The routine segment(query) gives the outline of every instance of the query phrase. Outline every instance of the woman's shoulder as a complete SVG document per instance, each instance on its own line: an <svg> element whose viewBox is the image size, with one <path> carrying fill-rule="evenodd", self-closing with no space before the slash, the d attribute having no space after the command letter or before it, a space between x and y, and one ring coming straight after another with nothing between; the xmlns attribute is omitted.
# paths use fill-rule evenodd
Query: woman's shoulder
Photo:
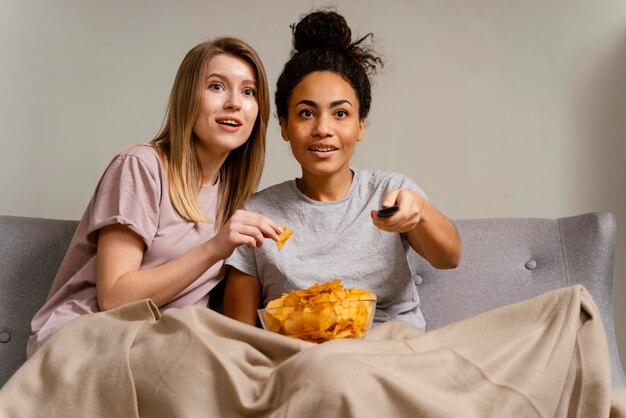
<svg viewBox="0 0 626 418"><path fill-rule="evenodd" d="M286 196L290 195L293 187L294 180L289 180L268 187L256 192L251 196L246 204L247 208L262 206L269 204L272 204L278 200L285 200Z"/></svg>
<svg viewBox="0 0 626 418"><path fill-rule="evenodd" d="M103 174L102 180L108 178L119 178L120 175L129 175L128 173L135 173L130 175L136 177L139 176L146 176L158 182L163 178L164 171L159 157L155 149L150 144L138 144L132 146L116 155L110 162Z"/></svg>
<svg viewBox="0 0 626 418"><path fill-rule="evenodd" d="M118 154L116 158L121 158L134 157L139 159L143 161L147 164L151 165L155 163L160 163L160 159L157 152L152 145L148 144L135 144Z"/></svg>
<svg viewBox="0 0 626 418"><path fill-rule="evenodd" d="M398 188L409 188L425 196L427 195L424 192L410 177L405 174L391 171L375 170L355 170L359 179L359 183L361 184L361 190L371 190L384 189L386 190Z"/></svg>
<svg viewBox="0 0 626 418"><path fill-rule="evenodd" d="M114 157L113 161L122 166L126 166L130 164L132 166L144 166L150 172L160 177L160 173L162 173L163 169L160 157L154 147L149 144L136 144L123 151ZM134 162L131 160L137 160Z"/></svg>
<svg viewBox="0 0 626 418"><path fill-rule="evenodd" d="M377 170L363 170L353 169L358 176L361 181L374 184L378 184L386 182L395 181L400 181L411 180L404 174L400 173L391 171Z"/></svg>

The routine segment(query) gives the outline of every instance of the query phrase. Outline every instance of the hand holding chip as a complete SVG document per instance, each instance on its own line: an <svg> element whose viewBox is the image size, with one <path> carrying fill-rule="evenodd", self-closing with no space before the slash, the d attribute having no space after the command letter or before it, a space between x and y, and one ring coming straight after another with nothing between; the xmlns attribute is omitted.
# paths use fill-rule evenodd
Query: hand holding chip
<svg viewBox="0 0 626 418"><path fill-rule="evenodd" d="M288 239L292 236L294 232L288 227L287 226L283 226L282 228L282 232L280 233L276 242L279 252Z"/></svg>
<svg viewBox="0 0 626 418"><path fill-rule="evenodd" d="M217 257L224 259L230 256L236 247L243 245L253 248L261 246L267 237L275 241L279 241L279 234L284 232L279 226L270 219L260 214L243 210L237 210L211 240L216 244L214 248L218 249Z"/></svg>

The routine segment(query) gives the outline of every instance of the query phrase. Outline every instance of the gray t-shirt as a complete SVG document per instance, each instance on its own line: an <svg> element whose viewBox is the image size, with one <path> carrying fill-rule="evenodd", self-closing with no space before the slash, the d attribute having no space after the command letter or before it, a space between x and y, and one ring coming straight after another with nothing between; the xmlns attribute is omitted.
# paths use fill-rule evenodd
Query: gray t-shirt
<svg viewBox="0 0 626 418"><path fill-rule="evenodd" d="M317 281L324 282L340 277L344 286L367 289L375 293L378 297L375 321L379 323L391 320L403 320L424 329L425 323L419 307L419 298L407 258L408 251L413 251L403 234L385 232L374 226L371 217L371 210L380 208L386 191L397 188L408 188L424 196L424 191L404 175L389 172L353 170L354 174L353 181L347 194L343 199L331 202L323 202L312 200L301 193L293 180L270 187L253 195L245 205L245 209L265 215L281 225L287 226L295 232L279 252L274 242L266 241L261 247L253 249L243 246L239 247L225 263L245 273L258 278L262 286L262 303L264 307L269 301L293 290L308 288Z"/></svg>

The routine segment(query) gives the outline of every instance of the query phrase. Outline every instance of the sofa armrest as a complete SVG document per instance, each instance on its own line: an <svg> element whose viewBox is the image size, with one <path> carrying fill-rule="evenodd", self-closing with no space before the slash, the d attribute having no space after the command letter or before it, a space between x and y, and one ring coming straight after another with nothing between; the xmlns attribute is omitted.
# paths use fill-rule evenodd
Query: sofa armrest
<svg viewBox="0 0 626 418"><path fill-rule="evenodd" d="M0 216L0 290L0 374L0 386L4 384L26 359L26 344L30 334L30 322L35 313L44 303L54 277L66 251L77 225L77 221L71 221L5 216Z"/></svg>

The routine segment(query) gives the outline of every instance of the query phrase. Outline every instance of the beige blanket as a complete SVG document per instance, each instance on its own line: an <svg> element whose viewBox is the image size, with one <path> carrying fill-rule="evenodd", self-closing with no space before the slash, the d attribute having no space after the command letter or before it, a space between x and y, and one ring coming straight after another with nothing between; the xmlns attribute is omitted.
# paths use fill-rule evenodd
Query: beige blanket
<svg viewBox="0 0 626 418"><path fill-rule="evenodd" d="M160 314L150 301L141 301L112 311L79 318L63 328L14 375L0 391L0 417L342 417L626 417L626 389L611 389L607 342L596 306L588 292L581 285L544 294L529 301L495 310L425 334L405 323L395 322L375 327L364 340L338 340L318 345L287 338L235 322L207 309L189 307Z"/></svg>

